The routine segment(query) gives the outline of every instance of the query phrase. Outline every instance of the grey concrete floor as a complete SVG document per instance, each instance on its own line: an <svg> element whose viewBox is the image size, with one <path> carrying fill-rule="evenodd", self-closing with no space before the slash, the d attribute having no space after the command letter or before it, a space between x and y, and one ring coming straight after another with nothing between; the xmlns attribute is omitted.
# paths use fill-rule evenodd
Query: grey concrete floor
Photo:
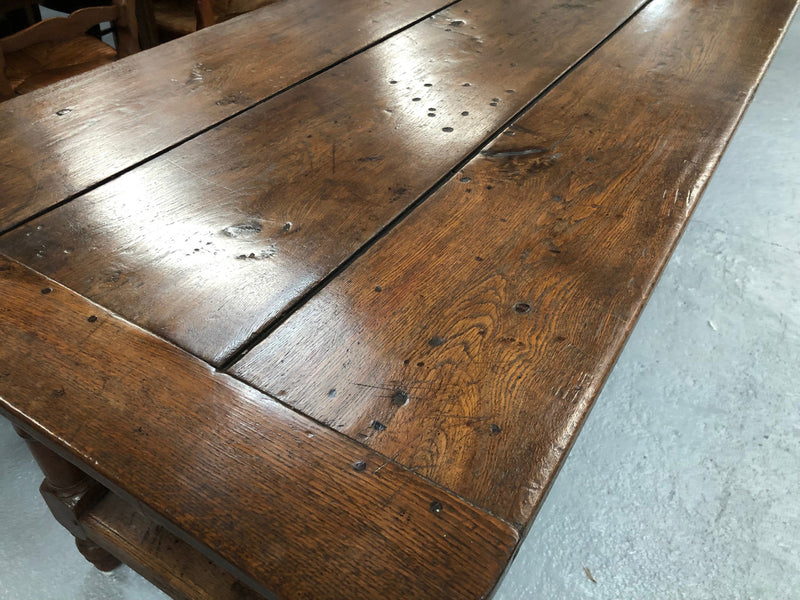
<svg viewBox="0 0 800 600"><path fill-rule="evenodd" d="M517 558L496 593L495 600L577 599L800 599L800 127L800 20L794 22L669 264ZM126 567L107 575L95 571L76 552L69 535L53 522L37 493L41 475L8 424L0 418L0 600L150 600L166 597Z"/></svg>

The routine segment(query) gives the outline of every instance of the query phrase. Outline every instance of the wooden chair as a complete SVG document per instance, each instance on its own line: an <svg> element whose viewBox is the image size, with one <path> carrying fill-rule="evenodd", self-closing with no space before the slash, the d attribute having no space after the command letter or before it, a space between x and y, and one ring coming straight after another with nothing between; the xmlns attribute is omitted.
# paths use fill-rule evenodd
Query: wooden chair
<svg viewBox="0 0 800 600"><path fill-rule="evenodd" d="M153 16L160 41L164 42L193 32L216 23L221 22L277 1L278 0L152 0L153 10Z"/></svg>
<svg viewBox="0 0 800 600"><path fill-rule="evenodd" d="M134 0L113 0L112 5L85 8L78 10L66 17L46 19L10 36L0 39L0 100L23 94L92 69L139 50L136 25ZM90 28L103 22L111 22L114 26L117 50L85 32Z"/></svg>

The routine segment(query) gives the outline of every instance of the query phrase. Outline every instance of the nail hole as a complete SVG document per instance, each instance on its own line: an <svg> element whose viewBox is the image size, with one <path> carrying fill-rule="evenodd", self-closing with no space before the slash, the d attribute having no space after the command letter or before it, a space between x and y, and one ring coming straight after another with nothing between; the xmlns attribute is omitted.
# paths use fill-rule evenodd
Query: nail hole
<svg viewBox="0 0 800 600"><path fill-rule="evenodd" d="M92 315L87 318L87 320L88 322L93 323L97 321L98 319L98 317L94 315Z"/></svg>
<svg viewBox="0 0 800 600"><path fill-rule="evenodd" d="M376 286L374 289L374 291L378 292L382 292L382 287L380 286Z"/></svg>
<svg viewBox="0 0 800 600"><path fill-rule="evenodd" d="M357 472L362 472L366 469L367 465L366 462L360 460L352 464L354 470Z"/></svg>
<svg viewBox="0 0 800 600"><path fill-rule="evenodd" d="M451 127L443 127L442 130L444 132L452 132L455 130Z"/></svg>
<svg viewBox="0 0 800 600"><path fill-rule="evenodd" d="M430 511L435 514L440 514L442 513L444 508L441 502L437 501L433 501L430 505Z"/></svg>
<svg viewBox="0 0 800 600"><path fill-rule="evenodd" d="M49 294L53 291L52 288L46 287L41 290L41 293L45 295Z"/></svg>
<svg viewBox="0 0 800 600"><path fill-rule="evenodd" d="M467 176L465 176L460 178L460 182L465 183L469 183L471 180L471 178Z"/></svg>
<svg viewBox="0 0 800 600"><path fill-rule="evenodd" d="M523 314L531 312L531 308L530 304L523 302L519 302L514 305L514 310L518 313Z"/></svg>
<svg viewBox="0 0 800 600"><path fill-rule="evenodd" d="M464 111L460 114L463 116L468 116L469 114L469 112L468 111Z"/></svg>
<svg viewBox="0 0 800 600"><path fill-rule="evenodd" d="M494 424L494 423L490 425L491 434L494 435L498 435L502 431L500 427L496 424Z"/></svg>
<svg viewBox="0 0 800 600"><path fill-rule="evenodd" d="M391 398L392 402L395 406L403 406L409 402L410 398L409 393L405 390L401 388L397 388L393 393Z"/></svg>

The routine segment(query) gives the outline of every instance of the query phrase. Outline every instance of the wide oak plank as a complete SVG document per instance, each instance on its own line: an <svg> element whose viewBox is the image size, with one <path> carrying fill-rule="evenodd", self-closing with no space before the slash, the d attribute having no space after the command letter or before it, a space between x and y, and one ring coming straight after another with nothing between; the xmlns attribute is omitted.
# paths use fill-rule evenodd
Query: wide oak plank
<svg viewBox="0 0 800 600"><path fill-rule="evenodd" d="M795 9L795 0L726 2L655 0L394 230L351 265L231 369L233 373L302 412L387 455L501 517L523 526L531 520L633 325Z"/></svg>
<svg viewBox="0 0 800 600"><path fill-rule="evenodd" d="M231 358L237 350L398 216L564 71L598 43L635 10L642 0L613 0L568 6L555 0L464 1L156 159L0 238L1 250L218 366Z"/></svg>
<svg viewBox="0 0 800 600"><path fill-rule="evenodd" d="M260 592L288 599L421 598L470 598L481 597L495 584L519 537L513 527L473 507L395 463L298 414L153 335L130 324L54 282L5 257L0 257L0 411L135 506Z"/></svg>
<svg viewBox="0 0 800 600"><path fill-rule="evenodd" d="M0 104L0 232L112 176L331 65L450 3L446 0L286 0L42 90Z"/></svg>

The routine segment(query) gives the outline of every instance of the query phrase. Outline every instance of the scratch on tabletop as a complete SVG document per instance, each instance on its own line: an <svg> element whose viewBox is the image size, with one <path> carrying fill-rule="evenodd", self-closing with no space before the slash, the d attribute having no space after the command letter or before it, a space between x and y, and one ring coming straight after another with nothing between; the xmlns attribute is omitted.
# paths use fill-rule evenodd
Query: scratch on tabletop
<svg viewBox="0 0 800 600"><path fill-rule="evenodd" d="M230 188L219 183L206 178L195 172L182 166L171 159L166 159L169 163L178 168L182 170L196 178L205 182L215 187L219 187L228 191L235 194L239 194L240 192L236 190Z"/></svg>
<svg viewBox="0 0 800 600"><path fill-rule="evenodd" d="M375 475L383 468L388 464L395 461L398 456L409 447L413 444L417 442L421 437L423 432L421 430L415 437L399 449L382 464L378 468L374 470L372 474Z"/></svg>

